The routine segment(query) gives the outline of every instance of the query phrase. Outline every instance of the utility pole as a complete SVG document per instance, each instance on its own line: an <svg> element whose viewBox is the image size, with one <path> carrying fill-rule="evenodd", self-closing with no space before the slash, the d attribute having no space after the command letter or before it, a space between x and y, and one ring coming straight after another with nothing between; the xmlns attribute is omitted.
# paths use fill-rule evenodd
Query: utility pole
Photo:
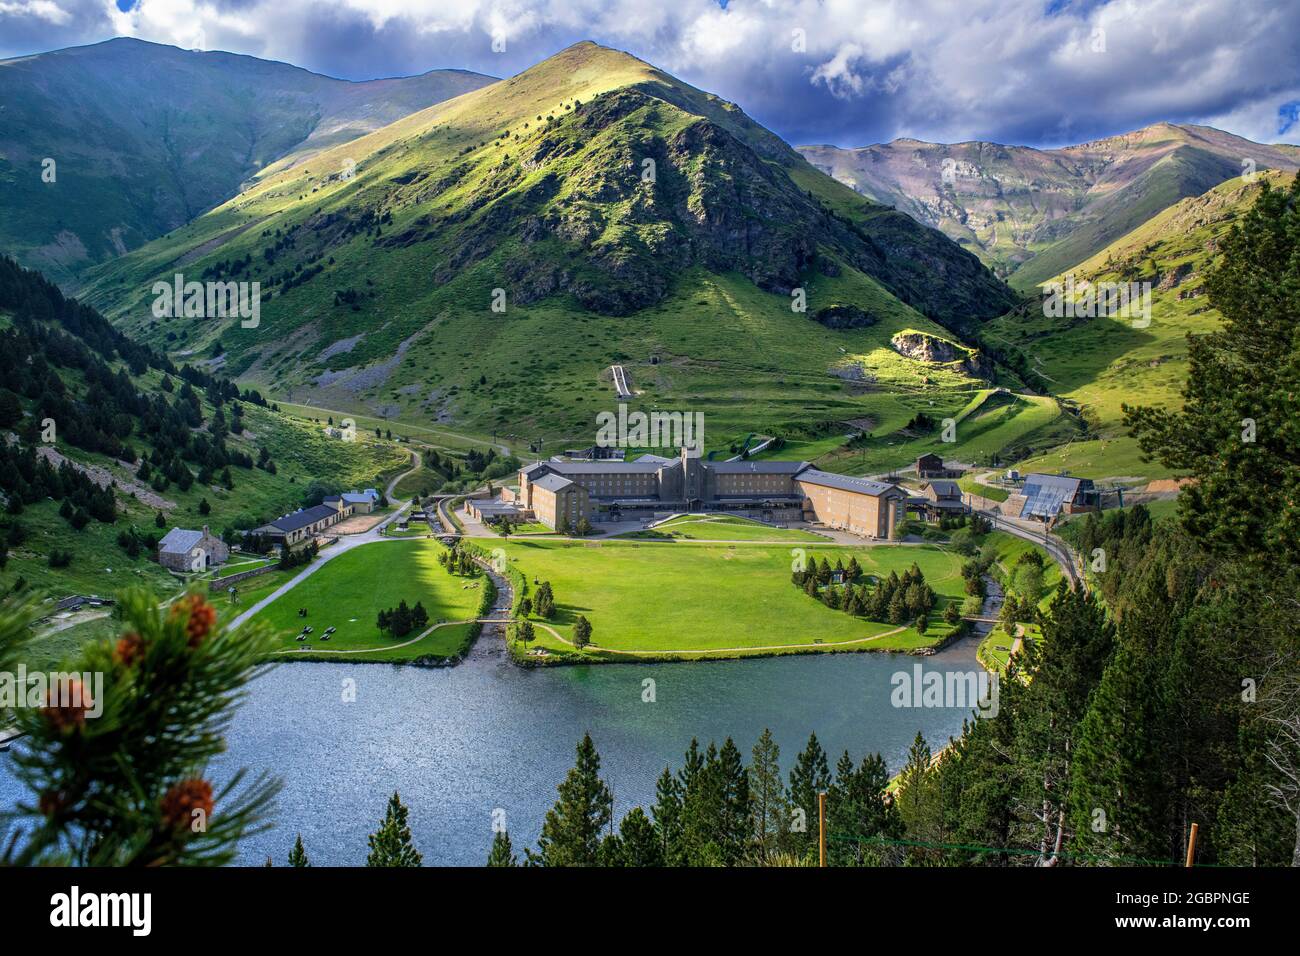
<svg viewBox="0 0 1300 956"><path fill-rule="evenodd" d="M818 793L819 833L819 866L823 868L827 867L826 824L826 803L827 795L824 791Z"/></svg>
<svg viewBox="0 0 1300 956"><path fill-rule="evenodd" d="M1186 868L1191 868L1194 864L1195 850L1198 832L1198 823L1192 822L1188 842L1185 864Z"/></svg>

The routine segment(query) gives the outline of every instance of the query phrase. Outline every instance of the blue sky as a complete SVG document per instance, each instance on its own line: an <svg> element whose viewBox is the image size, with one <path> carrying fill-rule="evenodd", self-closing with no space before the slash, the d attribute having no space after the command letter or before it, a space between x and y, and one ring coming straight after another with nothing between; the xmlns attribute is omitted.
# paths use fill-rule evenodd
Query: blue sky
<svg viewBox="0 0 1300 956"><path fill-rule="evenodd" d="M222 0L0 0L0 56L20 55L127 35L188 48L220 49L290 62L330 75L359 80L453 66L506 77L582 38L627 50L686 80L736 102L755 118L793 143L869 144L904 136L948 142L975 139L1043 146L1080 142L1161 121L1207 123L1263 142L1300 142L1300 4L1258 0L728 0Z"/></svg>

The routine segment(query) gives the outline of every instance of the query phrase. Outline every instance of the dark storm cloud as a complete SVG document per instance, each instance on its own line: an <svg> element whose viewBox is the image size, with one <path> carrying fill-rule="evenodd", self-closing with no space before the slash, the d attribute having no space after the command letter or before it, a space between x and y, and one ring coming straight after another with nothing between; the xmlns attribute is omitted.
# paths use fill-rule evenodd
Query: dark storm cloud
<svg viewBox="0 0 1300 956"><path fill-rule="evenodd" d="M1300 5L1259 0L906 0L691 0L652 4L644 0L284 0L140 0L124 14L113 0L0 0L0 54L13 55L127 34L186 47L223 49L292 62L316 71L351 79L408 74L450 66L506 77L582 38L626 50L733 102L792 142L857 145L905 136L945 141L977 138L1045 146L1080 141L1163 121L1209 123L1266 142L1296 137L1295 103L1300 101Z"/></svg>

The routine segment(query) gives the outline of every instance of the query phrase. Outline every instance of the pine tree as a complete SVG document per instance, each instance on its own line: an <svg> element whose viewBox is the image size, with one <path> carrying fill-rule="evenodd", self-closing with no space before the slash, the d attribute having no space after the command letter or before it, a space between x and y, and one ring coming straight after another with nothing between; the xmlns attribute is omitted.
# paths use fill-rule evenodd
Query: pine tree
<svg viewBox="0 0 1300 956"><path fill-rule="evenodd" d="M612 793L599 775L600 759L590 735L586 733L578 745L576 763L558 788L559 799L545 817L536 860L546 866L598 866L602 835L610 822L612 814Z"/></svg>
<svg viewBox="0 0 1300 956"><path fill-rule="evenodd" d="M574 645L579 648L585 648L590 642L592 631L592 627L589 621L583 615L579 615L575 621L574 630Z"/></svg>
<svg viewBox="0 0 1300 956"><path fill-rule="evenodd" d="M422 865L422 855L416 850L408 824L408 809L402 804L398 793L394 792L388 803L385 817L377 831L368 837L370 851L366 861L366 867L418 867Z"/></svg>
<svg viewBox="0 0 1300 956"><path fill-rule="evenodd" d="M751 800L751 818L752 840L759 863L764 863L786 843L786 829L790 820L789 805L779 766L780 749L770 730L766 728L752 749L749 773Z"/></svg>
<svg viewBox="0 0 1300 956"><path fill-rule="evenodd" d="M232 862L239 841L263 821L279 784L265 775L226 794L213 787L202 770L225 749L224 732L243 686L260 670L275 640L261 625L245 625L233 631L218 631L216 610L200 592L183 595L166 607L144 589L129 589L117 595L122 630L116 640L87 642L69 662L68 673L103 675L102 700L93 699L99 688L67 684L71 697L45 707L16 707L7 715L26 737L23 748L7 755L26 793L16 803L15 826L0 848L0 867L45 865L114 866L215 866ZM0 602L0 673L13 674L20 662L29 660L33 609L9 597Z"/></svg>
<svg viewBox="0 0 1300 956"><path fill-rule="evenodd" d="M791 832L791 843L800 852L806 852L813 844L818 823L818 794L828 791L831 780L827 757L814 732L803 751L797 756L795 765L789 775L789 795L793 810L802 812L803 830Z"/></svg>
<svg viewBox="0 0 1300 956"><path fill-rule="evenodd" d="M618 864L627 867L657 867L665 865L661 844L655 826L640 807L635 807L623 819L620 825Z"/></svg>
<svg viewBox="0 0 1300 956"><path fill-rule="evenodd" d="M506 830L500 829L494 835L493 842L487 862L487 867L514 867L519 864L514 853L509 835Z"/></svg>
<svg viewBox="0 0 1300 956"><path fill-rule="evenodd" d="M288 857L288 862L291 867L300 868L310 867L311 865L305 850L300 833L296 837L295 843Z"/></svg>
<svg viewBox="0 0 1300 956"><path fill-rule="evenodd" d="M681 844L681 816L682 812L681 783L675 775L666 767L658 779L656 787L656 801L652 808L652 817L660 849L660 854L666 866L680 866L683 862L683 854Z"/></svg>

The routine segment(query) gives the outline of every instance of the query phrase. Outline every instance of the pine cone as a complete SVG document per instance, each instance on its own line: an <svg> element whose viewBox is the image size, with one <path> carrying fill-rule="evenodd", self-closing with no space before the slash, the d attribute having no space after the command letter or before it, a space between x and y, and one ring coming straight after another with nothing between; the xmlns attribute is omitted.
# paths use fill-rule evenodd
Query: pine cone
<svg viewBox="0 0 1300 956"><path fill-rule="evenodd" d="M216 626L216 609L200 595L192 594L180 599L172 606L171 617L178 618L188 612L186 627L190 647L197 648Z"/></svg>
<svg viewBox="0 0 1300 956"><path fill-rule="evenodd" d="M66 683L51 688L46 695L46 705L42 711L45 717L56 730L65 731L84 726L87 712L95 707L93 698L80 680L72 677ZM66 689L66 696L61 692Z"/></svg>
<svg viewBox="0 0 1300 956"><path fill-rule="evenodd" d="M135 632L129 632L121 637L117 642L114 655L117 661L124 666L130 667L144 656L146 644L142 636Z"/></svg>
<svg viewBox="0 0 1300 956"><path fill-rule="evenodd" d="M201 819L205 828L214 806L212 786L208 781L199 778L180 781L172 786L162 798L161 807L164 823L169 829L178 830L190 827L196 818L193 811L202 810Z"/></svg>

